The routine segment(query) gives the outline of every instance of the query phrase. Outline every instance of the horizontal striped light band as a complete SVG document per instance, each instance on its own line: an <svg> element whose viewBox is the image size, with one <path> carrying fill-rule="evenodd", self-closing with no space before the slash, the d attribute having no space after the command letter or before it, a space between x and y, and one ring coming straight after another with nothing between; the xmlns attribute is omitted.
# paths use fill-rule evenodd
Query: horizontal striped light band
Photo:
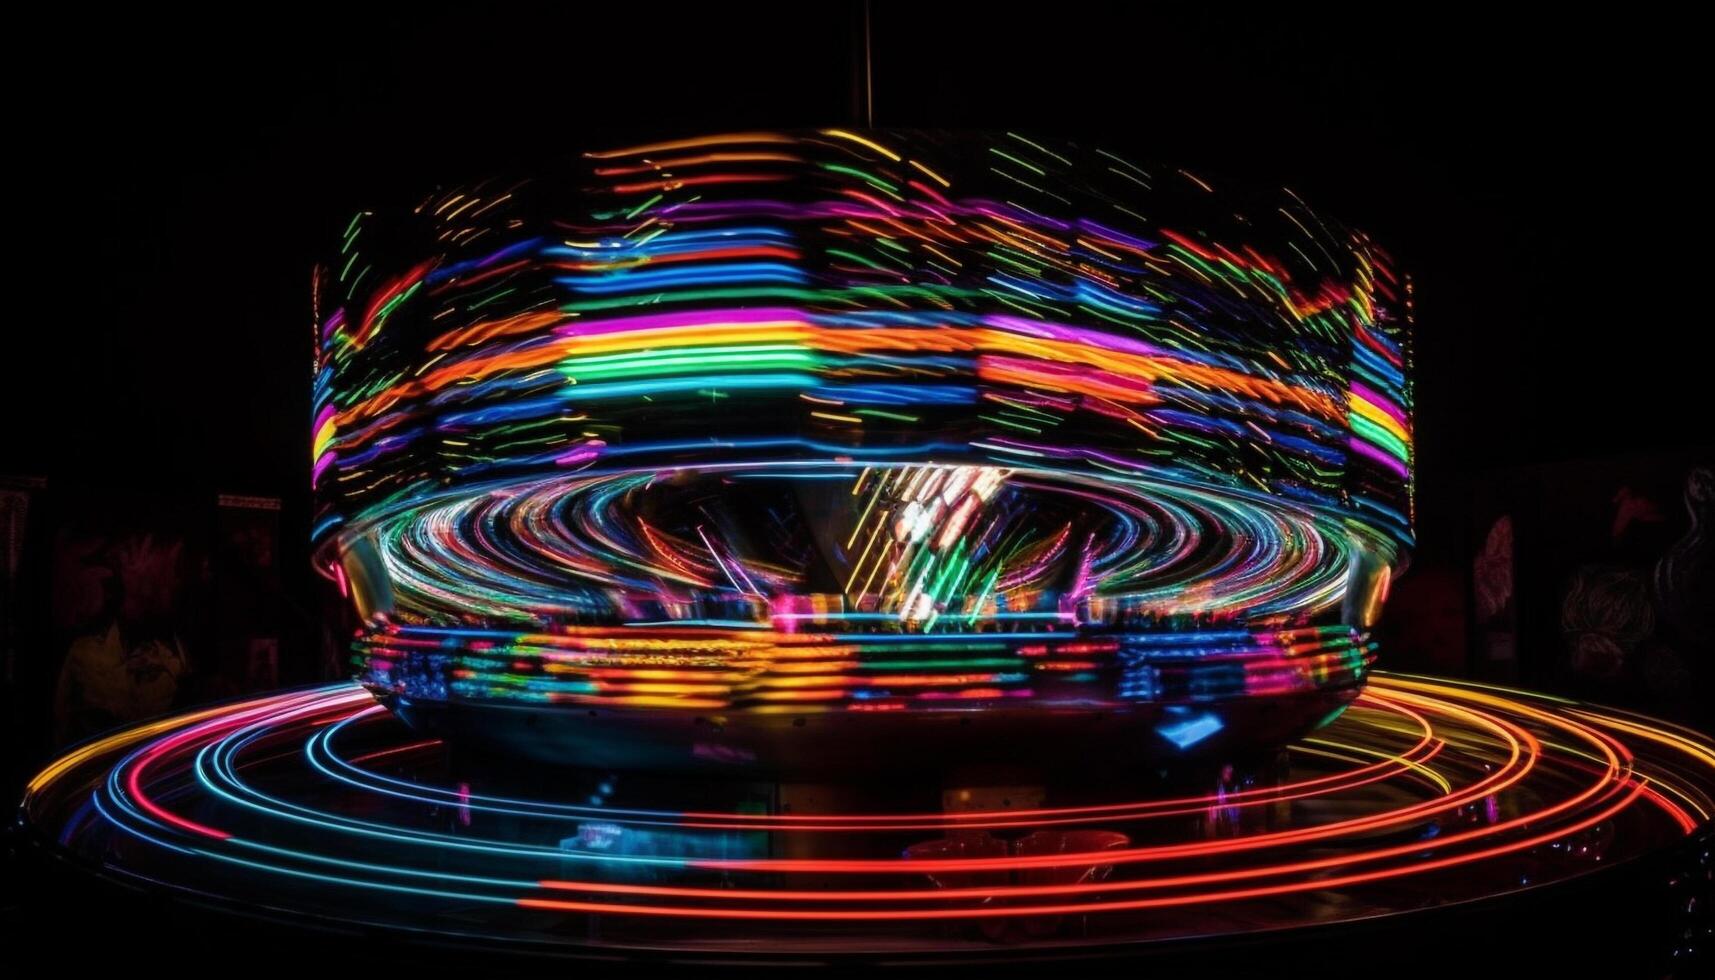
<svg viewBox="0 0 1715 980"><path fill-rule="evenodd" d="M559 172L438 191L409 207L358 214L317 276L313 456L316 562L352 594L367 627L358 644L360 674L379 691L464 698L673 707L852 709L1057 700L1173 700L1174 677L1237 668L1240 678L1180 685L1235 696L1357 684L1369 660L1368 631L1412 541L1410 285L1376 244L1284 193L1255 194L1090 147L997 136L829 131L719 135L592 153ZM1165 636L1174 666L1136 667L1127 651ZM418 671L427 637L451 654Z"/></svg>

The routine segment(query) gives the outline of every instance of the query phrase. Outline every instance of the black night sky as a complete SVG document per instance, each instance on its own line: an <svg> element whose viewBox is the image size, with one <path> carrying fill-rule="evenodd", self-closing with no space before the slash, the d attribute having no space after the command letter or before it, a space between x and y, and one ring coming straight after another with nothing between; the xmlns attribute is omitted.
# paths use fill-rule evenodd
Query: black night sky
<svg viewBox="0 0 1715 980"><path fill-rule="evenodd" d="M841 4L414 11L409 14L283 11L240 24L148 13L67 26L56 39L59 69L18 92L26 137L13 150L31 175L16 184L31 271L15 286L33 312L12 322L6 472L78 482L129 474L142 485L302 498L307 483L308 269L353 211L503 168L537 165L637 136L850 122L852 10ZM1702 207L1690 37L1633 25L1514 17L1234 16L1129 4L1077 5L1056 12L879 2L874 13L875 112L878 126L1002 128L1087 140L1217 177L1282 184L1386 243L1417 280L1421 533L1425 557L1460 519L1454 487L1489 467L1706 442L1697 404L1709 347L1698 311L1699 251L1687 247Z"/></svg>

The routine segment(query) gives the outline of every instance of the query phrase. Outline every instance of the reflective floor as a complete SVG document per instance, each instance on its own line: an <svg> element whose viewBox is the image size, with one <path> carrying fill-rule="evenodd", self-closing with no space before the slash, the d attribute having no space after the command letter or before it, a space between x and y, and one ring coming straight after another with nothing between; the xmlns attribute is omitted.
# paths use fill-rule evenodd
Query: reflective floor
<svg viewBox="0 0 1715 980"><path fill-rule="evenodd" d="M1664 851L1706 831L1715 809L1715 750L1704 736L1638 715L1511 691L1382 673L1338 720L1286 748L1226 764L1090 774L1086 767L991 766L788 782L742 774L681 776L531 766L459 751L408 730L352 683L294 691L178 716L101 739L65 756L32 781L21 817L45 848L85 871L227 908L294 920L433 934L440 940L587 951L664 951L732 958L1101 950L1415 914L1572 881Z"/></svg>

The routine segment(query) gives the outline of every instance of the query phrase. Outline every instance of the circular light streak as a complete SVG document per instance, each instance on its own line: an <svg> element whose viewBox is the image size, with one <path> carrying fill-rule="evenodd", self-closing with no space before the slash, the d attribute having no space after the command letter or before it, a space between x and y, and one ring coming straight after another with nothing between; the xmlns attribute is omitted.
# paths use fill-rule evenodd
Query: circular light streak
<svg viewBox="0 0 1715 980"><path fill-rule="evenodd" d="M1707 825L1715 811L1715 751L1704 737L1644 717L1509 691L1380 674L1341 719L1289 747L1287 768L1271 781L1222 773L1212 794L1149 790L1135 777L1109 779L1106 798L1054 802L1053 795L1016 807L917 809L889 805L885 782L829 784L844 813L708 804L743 787L743 777L628 798L628 775L566 772L527 782L568 787L556 797L448 769L444 745L409 734L355 684L291 692L194 713L109 736L58 761L32 781L23 811L27 825L108 871L231 903L403 928L449 931L495 940L710 950L743 940L783 952L908 950L947 941L920 924L941 921L1005 923L1052 938L1059 917L1080 916L1095 944L1196 934L1217 914L1234 929L1279 927L1380 914L1478 898L1586 873L1668 845ZM1409 880L1409 898L1388 886Z"/></svg>

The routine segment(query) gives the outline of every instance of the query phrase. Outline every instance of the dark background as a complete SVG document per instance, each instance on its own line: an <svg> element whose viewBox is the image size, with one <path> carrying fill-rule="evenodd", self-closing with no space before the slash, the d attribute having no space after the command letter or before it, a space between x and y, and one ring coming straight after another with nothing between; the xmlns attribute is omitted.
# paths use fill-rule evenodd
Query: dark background
<svg viewBox="0 0 1715 980"><path fill-rule="evenodd" d="M1010 129L1084 140L1214 177L1285 186L1385 243L1417 281L1418 558L1397 591L1387 663L1553 684L1560 676L1558 591L1571 563L1616 552L1611 528L1616 487L1634 487L1655 506L1650 544L1626 558L1641 568L1684 532L1683 474L1709 456L1706 205L1704 54L1687 24L1480 11L1380 18L1379 13L1238 15L1148 4L930 4L880 0L873 7L874 114L877 126ZM217 493L279 499L280 682L311 679L323 670L327 594L307 562L311 267L358 208L385 206L489 172L543 166L584 149L679 133L851 123L853 6L837 3L427 8L390 13L282 7L242 19L146 10L89 17L13 37L15 47L46 65L12 88L11 242L25 260L10 281L0 471L33 496L9 627L9 777L52 748L43 715L60 655L47 626L49 527L116 506L138 516L212 512ZM1475 663L1468 610L1471 558L1496 513L1517 516L1519 656L1509 665Z"/></svg>
<svg viewBox="0 0 1715 980"><path fill-rule="evenodd" d="M1248 13L1218 5L874 2L874 118L877 126L1005 129L1063 137L1182 166L1209 179L1287 185L1316 207L1374 234L1415 278L1419 550L1383 622L1383 666L1481 676L1581 694L1711 725L1709 637L1664 624L1638 585L1692 526L1681 497L1688 472L1711 462L1707 215L1707 41L1691 24L1615 8L1563 7L1541 16L1485 7ZM0 577L2 788L9 797L69 733L52 707L67 643L55 613L66 541L147 531L188 549L158 567L182 578L190 661L205 667L250 627L277 640L277 683L307 681L336 671L342 609L308 564L310 272L356 210L414 201L436 185L545 166L583 150L684 133L852 123L854 3L415 5L390 12L286 4L244 13L47 7L12 25L8 63L6 218L13 268L0 349L0 490L29 505ZM259 947L227 921L138 917L139 903L51 905L20 877L0 891L0 925L35 906L76 908L74 954L185 956L198 949L284 956L298 937ZM1596 936L1609 958L1629 956L1634 937L1667 921L1611 879L1550 905L1475 912L1499 935L1443 947L1440 954L1503 950L1520 935ZM1297 958L1319 970L1399 955L1398 936L1314 940ZM1485 615L1473 599L1492 578L1483 559L1502 517L1512 532L1504 611ZM1577 652L1610 644L1669 671L1579 672ZM259 681L245 671L180 686L179 704ZM392 947L352 938L340 952L391 968ZM276 500L280 509L219 506L222 493ZM325 965L331 944L295 949Z"/></svg>

